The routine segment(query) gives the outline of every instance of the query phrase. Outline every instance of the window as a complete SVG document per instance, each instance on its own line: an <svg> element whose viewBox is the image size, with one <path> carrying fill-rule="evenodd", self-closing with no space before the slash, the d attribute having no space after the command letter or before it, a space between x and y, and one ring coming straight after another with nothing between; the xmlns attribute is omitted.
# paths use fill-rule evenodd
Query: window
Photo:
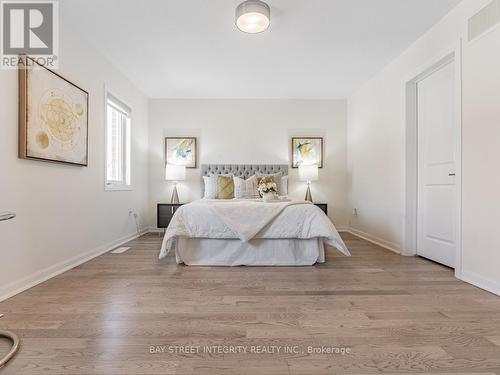
<svg viewBox="0 0 500 375"><path fill-rule="evenodd" d="M131 152L131 109L112 95L108 93L106 97L106 190L127 190L131 189L131 170L130 166Z"/></svg>

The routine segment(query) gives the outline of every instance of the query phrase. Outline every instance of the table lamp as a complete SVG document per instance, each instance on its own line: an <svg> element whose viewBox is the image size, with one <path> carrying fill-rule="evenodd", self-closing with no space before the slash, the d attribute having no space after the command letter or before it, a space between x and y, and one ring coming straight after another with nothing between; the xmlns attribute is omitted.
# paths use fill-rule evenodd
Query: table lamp
<svg viewBox="0 0 500 375"><path fill-rule="evenodd" d="M307 183L307 189L306 193L305 200L312 202L313 202L310 186L312 181L316 181L319 179L318 166L317 164L311 165L301 165L303 164L299 165L299 177L300 181L306 181Z"/></svg>
<svg viewBox="0 0 500 375"><path fill-rule="evenodd" d="M179 204L179 198L177 190L177 182L186 180L186 167L184 166L169 164L167 164L165 168L165 181L173 181L174 184L171 199L171 204Z"/></svg>

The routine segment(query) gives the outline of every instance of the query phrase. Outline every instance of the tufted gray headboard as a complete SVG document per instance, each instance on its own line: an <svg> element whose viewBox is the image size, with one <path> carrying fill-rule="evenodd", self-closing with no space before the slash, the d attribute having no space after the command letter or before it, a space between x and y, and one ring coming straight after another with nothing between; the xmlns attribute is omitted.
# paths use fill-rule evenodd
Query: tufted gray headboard
<svg viewBox="0 0 500 375"><path fill-rule="evenodd" d="M270 174L282 172L284 177L288 175L288 164L201 164L201 176L207 176L211 174L231 174L235 176L249 177L257 173ZM201 182L202 196L204 195L204 188L203 177Z"/></svg>

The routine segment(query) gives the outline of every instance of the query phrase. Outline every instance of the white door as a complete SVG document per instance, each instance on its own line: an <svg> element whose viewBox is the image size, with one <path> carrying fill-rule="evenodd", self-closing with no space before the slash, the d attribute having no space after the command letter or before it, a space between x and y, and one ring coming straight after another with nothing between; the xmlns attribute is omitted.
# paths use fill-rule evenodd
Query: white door
<svg viewBox="0 0 500 375"><path fill-rule="evenodd" d="M451 62L417 84L418 96L418 196L417 241L417 254L450 267L455 267L457 248L457 238L458 208L456 178L457 146L458 141L456 99L455 72L455 64Z"/></svg>

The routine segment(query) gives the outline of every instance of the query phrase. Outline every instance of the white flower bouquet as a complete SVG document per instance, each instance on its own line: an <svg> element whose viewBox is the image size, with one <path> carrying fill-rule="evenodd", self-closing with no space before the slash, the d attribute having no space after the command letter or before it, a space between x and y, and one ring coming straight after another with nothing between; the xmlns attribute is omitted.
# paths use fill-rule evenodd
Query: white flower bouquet
<svg viewBox="0 0 500 375"><path fill-rule="evenodd" d="M277 190L277 186L272 177L264 177L259 181L257 189L261 197L266 201L274 200L276 197Z"/></svg>

